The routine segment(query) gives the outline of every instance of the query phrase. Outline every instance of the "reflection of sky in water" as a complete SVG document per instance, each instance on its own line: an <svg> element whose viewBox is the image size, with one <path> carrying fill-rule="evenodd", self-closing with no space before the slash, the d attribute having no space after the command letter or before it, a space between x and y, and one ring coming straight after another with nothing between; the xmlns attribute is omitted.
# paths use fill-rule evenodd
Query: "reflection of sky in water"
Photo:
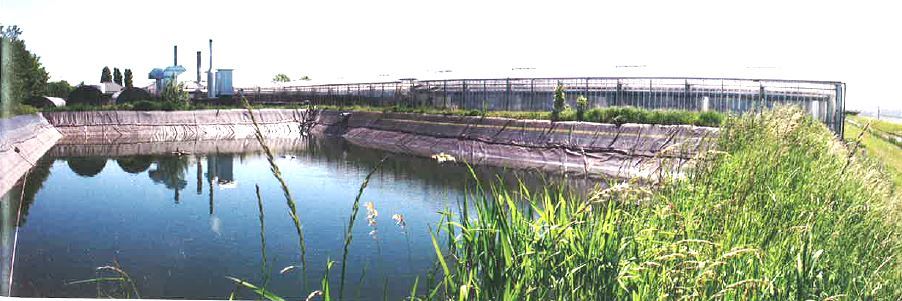
<svg viewBox="0 0 902 301"><path fill-rule="evenodd" d="M268 288L286 297L300 298L318 287L327 259L340 260L345 228L360 183L384 153L346 145L338 140L319 140L304 149L277 154L275 159L296 200L307 244L308 280L303 284L301 268L283 275L277 272L287 266L299 264L298 239L279 185L270 172L268 162L259 154L148 155L119 158L63 158L43 161L46 180L36 178L32 201L26 201L25 220L20 231L13 295L26 296L97 297L94 285L63 285L67 282L95 277L94 268L118 260L137 282L144 298L167 298L224 299L234 287L224 276L232 276L262 284L259 213L254 188L259 184L265 211L266 242ZM439 221L438 211L456 208L468 180L468 171L460 165L439 165L431 160L395 155L374 175L360 203L372 202L377 215L368 220L368 210L362 208L356 221L348 264L346 297L369 299L372 292L382 292L386 281L393 300L408 294L414 279L432 269L435 257L427 229ZM493 168L476 168L484 182L500 173L509 186L516 182L512 171ZM532 174L520 173L529 185L538 185L543 179ZM391 216L403 214L406 227L399 227ZM337 290L338 269L334 269L332 279L336 280L333 290Z"/></svg>

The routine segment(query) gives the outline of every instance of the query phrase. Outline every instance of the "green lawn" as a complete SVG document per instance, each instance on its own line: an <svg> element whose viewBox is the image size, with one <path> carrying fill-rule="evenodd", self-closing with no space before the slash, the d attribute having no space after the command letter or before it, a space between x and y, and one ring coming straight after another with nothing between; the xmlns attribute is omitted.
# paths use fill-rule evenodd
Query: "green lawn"
<svg viewBox="0 0 902 301"><path fill-rule="evenodd" d="M871 127L877 130L899 136L902 136L902 123L896 123L883 120L878 120L874 118L861 116L847 116L850 118L863 125L871 121Z"/></svg>
<svg viewBox="0 0 902 301"><path fill-rule="evenodd" d="M861 145L865 154L879 161L885 166L887 171L892 177L894 183L898 191L902 191L902 148L877 137L869 133L865 133L861 138ZM855 142L861 133L862 129L850 122L846 122L845 140ZM860 117L853 117L854 120L863 126L867 123L867 119ZM876 128L878 123L872 123L871 126ZM880 122L886 124L897 125L887 122ZM883 124L884 129L890 129Z"/></svg>

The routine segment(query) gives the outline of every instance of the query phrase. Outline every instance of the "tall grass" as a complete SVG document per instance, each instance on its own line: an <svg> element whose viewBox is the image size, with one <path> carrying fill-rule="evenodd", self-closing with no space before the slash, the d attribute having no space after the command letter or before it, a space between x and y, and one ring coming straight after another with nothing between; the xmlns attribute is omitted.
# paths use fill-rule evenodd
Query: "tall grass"
<svg viewBox="0 0 902 301"><path fill-rule="evenodd" d="M651 191L625 182L582 198L548 187L536 190L521 186L510 189L501 185L484 185L463 202L457 215L446 213L436 234L448 236L445 247L432 238L444 277L418 297L429 299L477 299L481 300L700 299L787 300L861 299L898 300L902 295L902 268L900 264L899 201L885 177L872 169L873 163L852 154L828 129L799 110L784 108L726 120L717 142L717 150L705 154L686 178L670 180Z"/></svg>
<svg viewBox="0 0 902 301"><path fill-rule="evenodd" d="M255 130L255 136L262 149L264 150L264 154L270 166L270 169L273 175L278 181L289 209L288 213L291 218L298 236L299 241L300 257L302 269L306 271L306 246L302 227L297 212L296 203L287 184L281 174L279 167L274 160L274 156L267 144L264 136L258 124L252 108L246 99L242 98L242 101L249 114Z"/></svg>
<svg viewBox="0 0 902 301"><path fill-rule="evenodd" d="M353 228L359 211L361 198L371 178L382 166L388 157L384 157L366 176L359 189L352 206L352 212L350 216L345 236L341 266L341 271L339 291L339 300L343 299L347 265L347 258L350 251L350 245L353 239ZM328 290L324 288L324 294L328 295Z"/></svg>

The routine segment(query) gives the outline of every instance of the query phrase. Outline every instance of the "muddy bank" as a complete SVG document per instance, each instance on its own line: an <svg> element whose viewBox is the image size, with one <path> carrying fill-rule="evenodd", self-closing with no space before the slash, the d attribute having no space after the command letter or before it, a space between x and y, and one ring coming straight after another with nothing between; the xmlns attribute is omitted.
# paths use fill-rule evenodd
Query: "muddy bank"
<svg viewBox="0 0 902 301"><path fill-rule="evenodd" d="M0 195L4 195L33 165L36 161L44 155L62 136L45 118L37 114L19 116L7 119L0 119Z"/></svg>
<svg viewBox="0 0 902 301"><path fill-rule="evenodd" d="M446 153L469 163L532 169L553 172L618 177L654 177L657 173L677 171L695 155L707 148L707 138L716 135L717 129L700 127L627 124L623 125L475 117L371 112L345 112L296 109L263 109L254 112L265 136L271 139L297 139L306 134L341 136L354 145L426 157L440 153ZM99 152L128 154L150 151L175 151L158 142L177 141L196 141L201 149L233 142L235 150L253 147L254 128L246 109L167 112L138 112L120 111L98 112L63 112L45 113L46 119L64 135L59 144L73 147L59 147L58 151L66 154Z"/></svg>

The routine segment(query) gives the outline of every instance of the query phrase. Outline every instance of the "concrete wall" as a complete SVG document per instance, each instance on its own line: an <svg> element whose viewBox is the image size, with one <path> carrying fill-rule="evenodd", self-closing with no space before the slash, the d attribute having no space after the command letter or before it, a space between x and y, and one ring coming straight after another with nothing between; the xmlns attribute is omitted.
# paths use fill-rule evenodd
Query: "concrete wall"
<svg viewBox="0 0 902 301"><path fill-rule="evenodd" d="M223 140L243 139L254 138L254 128L249 114L243 109L226 110L178 111L167 112L157 111L148 112L136 111L55 112L43 114L47 120L57 128L64 137L61 142L68 144L126 143L156 141ZM300 137L303 121L308 119L306 110L263 109L256 112L257 121L266 137L277 138Z"/></svg>
<svg viewBox="0 0 902 301"><path fill-rule="evenodd" d="M339 135L354 145L426 157L440 153L446 153L470 163L599 176L650 178L658 174L677 171L695 155L707 149L706 138L716 135L718 129L698 127L625 124L621 126L579 122L558 122L496 118L369 112L345 112L314 110L267 109L254 111L264 134L269 139L298 139L309 132L315 135ZM207 110L201 111L155 112L110 111L106 112L65 112L45 113L46 119L63 134L58 152L72 154L80 152L91 153L110 151L127 154L149 151L172 151L179 144L166 144L175 141L192 141L196 147L186 151L201 151L221 143L216 141L232 141L234 149L254 149L254 128L246 110Z"/></svg>
<svg viewBox="0 0 902 301"><path fill-rule="evenodd" d="M4 195L15 183L23 175L32 167L33 163L43 156L62 136L45 118L37 114L19 116L7 119L0 119L0 195Z"/></svg>
<svg viewBox="0 0 902 301"><path fill-rule="evenodd" d="M659 175L677 172L697 154L708 149L708 138L716 135L718 129L699 127L626 124L621 126L580 122L560 122L457 116L423 115L416 114L357 112L347 117L347 130L343 137L351 143L362 146L427 157L439 153L446 153L469 163L542 170L548 172L582 174L623 178L639 177L649 179Z"/></svg>

